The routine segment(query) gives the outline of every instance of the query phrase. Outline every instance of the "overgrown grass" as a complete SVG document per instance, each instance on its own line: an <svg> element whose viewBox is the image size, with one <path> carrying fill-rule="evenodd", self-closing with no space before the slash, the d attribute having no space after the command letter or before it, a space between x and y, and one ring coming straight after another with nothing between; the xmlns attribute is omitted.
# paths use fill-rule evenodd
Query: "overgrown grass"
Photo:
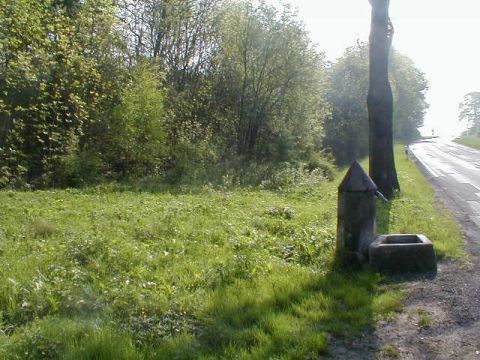
<svg viewBox="0 0 480 360"><path fill-rule="evenodd" d="M383 286L381 276L368 271L342 272L332 266L335 247L337 186L336 181L318 186L305 186L280 192L257 189L214 189L210 186L195 192L143 192L114 186L78 190L23 192L0 191L0 282L0 357L11 359L216 359L221 358L244 359L302 359L315 358L327 352L329 339L337 336L350 337L373 325L377 318L386 318L401 310L402 293L395 288ZM454 224L445 231L446 215L437 215L433 194L412 164L401 159L397 158L403 189L402 196L380 210L379 225L381 232L422 232L432 239L442 257L462 257L461 242Z"/></svg>
<svg viewBox="0 0 480 360"><path fill-rule="evenodd" d="M454 140L456 142L463 145L478 149L480 149L480 137L476 136L464 136L466 137L461 137Z"/></svg>
<svg viewBox="0 0 480 360"><path fill-rule="evenodd" d="M425 234L434 244L437 255L440 259L445 258L467 260L467 256L464 249L464 244L459 227L450 212L440 203L435 198L434 191L420 172L416 169L415 164L402 153L401 147L396 147L396 165L401 185L401 192L400 196L387 204L379 203L377 220L379 233L410 233Z"/></svg>

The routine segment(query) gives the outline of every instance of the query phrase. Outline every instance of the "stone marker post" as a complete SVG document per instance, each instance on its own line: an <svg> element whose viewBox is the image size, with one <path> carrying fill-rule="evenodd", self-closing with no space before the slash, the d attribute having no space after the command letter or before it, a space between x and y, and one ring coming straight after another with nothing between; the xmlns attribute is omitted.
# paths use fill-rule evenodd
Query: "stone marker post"
<svg viewBox="0 0 480 360"><path fill-rule="evenodd" d="M340 185L338 189L338 213L337 236L337 253L341 258L344 263L353 265L367 260L370 243L374 241L376 229L375 216L376 218L375 197L377 186L365 172L357 161L354 161Z"/></svg>

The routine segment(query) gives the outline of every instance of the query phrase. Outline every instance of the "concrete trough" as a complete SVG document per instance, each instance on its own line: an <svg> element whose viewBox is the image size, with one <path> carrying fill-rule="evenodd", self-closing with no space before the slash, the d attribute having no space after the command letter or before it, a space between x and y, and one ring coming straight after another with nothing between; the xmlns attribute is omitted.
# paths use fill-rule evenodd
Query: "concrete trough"
<svg viewBox="0 0 480 360"><path fill-rule="evenodd" d="M432 242L423 235L417 234L390 234L380 236L369 246L369 260L371 266L382 273L396 274L401 273L408 273L429 272L436 271L437 268L436 257Z"/></svg>

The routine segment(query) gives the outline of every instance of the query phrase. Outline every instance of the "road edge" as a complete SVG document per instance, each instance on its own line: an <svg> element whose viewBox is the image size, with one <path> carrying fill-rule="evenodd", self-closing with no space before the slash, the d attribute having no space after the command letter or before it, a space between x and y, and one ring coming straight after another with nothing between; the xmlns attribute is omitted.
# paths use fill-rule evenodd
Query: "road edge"
<svg viewBox="0 0 480 360"><path fill-rule="evenodd" d="M464 201L453 194L449 194L436 179L439 175L434 172L429 170L429 167L425 165L410 148L410 144L406 146L406 154L410 160L412 160L416 166L431 186L434 191L436 199L451 213L459 225L463 237L465 242L464 246L466 251L469 256L480 257L480 234L478 226L471 220L469 216L460 204Z"/></svg>

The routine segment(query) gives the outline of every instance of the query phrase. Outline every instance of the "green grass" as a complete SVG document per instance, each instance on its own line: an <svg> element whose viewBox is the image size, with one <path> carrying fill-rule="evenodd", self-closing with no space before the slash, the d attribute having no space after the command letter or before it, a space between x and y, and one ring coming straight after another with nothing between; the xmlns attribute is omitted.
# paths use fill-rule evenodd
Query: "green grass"
<svg viewBox="0 0 480 360"><path fill-rule="evenodd" d="M463 145L478 149L480 149L480 137L476 136L464 136L466 137L461 137L454 140L456 142Z"/></svg>
<svg viewBox="0 0 480 360"><path fill-rule="evenodd" d="M316 187L302 187L282 192L253 189L213 189L209 187L192 192L144 192L130 190L126 187L108 186L79 190L23 192L3 191L0 196L0 356L7 359L220 359L299 359L316 358L328 352L329 338L339 336L350 337L373 325L377 319L389 317L400 310L403 293L396 288L383 285L381 276L368 271L338 271L333 266L336 231L336 181ZM379 210L379 227L382 232L423 232L431 239L442 257L463 258L462 243L453 220L447 214L438 215L432 192L416 169L399 154L397 159L403 190L401 197Z"/></svg>
<svg viewBox="0 0 480 360"><path fill-rule="evenodd" d="M402 152L400 147L396 147L396 165L401 187L401 195L387 204L379 203L377 218L378 233L411 233L424 234L433 242L437 255L440 259L447 258L467 261L467 256L464 250L464 244L459 226L446 208L435 199L434 191L423 176L416 168L413 162L409 160Z"/></svg>
<svg viewBox="0 0 480 360"><path fill-rule="evenodd" d="M430 316L428 315L422 315L422 316L419 321L418 325L422 328L429 328L431 326L432 322L432 320Z"/></svg>
<svg viewBox="0 0 480 360"><path fill-rule="evenodd" d="M382 353L383 357L381 358L399 358L401 354L400 351L397 346L393 345L387 345L383 347Z"/></svg>

